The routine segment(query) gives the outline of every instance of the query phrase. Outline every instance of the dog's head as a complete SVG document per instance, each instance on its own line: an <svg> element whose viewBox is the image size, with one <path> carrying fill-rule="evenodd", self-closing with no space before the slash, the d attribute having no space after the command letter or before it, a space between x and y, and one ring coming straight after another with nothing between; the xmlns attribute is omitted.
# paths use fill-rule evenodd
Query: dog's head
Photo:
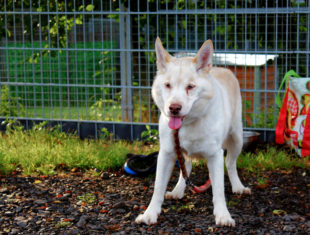
<svg viewBox="0 0 310 235"><path fill-rule="evenodd" d="M181 126L184 118L195 118L202 114L208 100L212 97L213 93L212 84L209 77L209 72L212 66L213 45L211 40L206 41L199 50L195 57L190 57L176 58L170 55L163 47L159 38L157 38L155 45L157 60L157 74L152 89L152 95L155 102L161 111L161 113L169 118L169 127L172 129L179 129Z"/></svg>

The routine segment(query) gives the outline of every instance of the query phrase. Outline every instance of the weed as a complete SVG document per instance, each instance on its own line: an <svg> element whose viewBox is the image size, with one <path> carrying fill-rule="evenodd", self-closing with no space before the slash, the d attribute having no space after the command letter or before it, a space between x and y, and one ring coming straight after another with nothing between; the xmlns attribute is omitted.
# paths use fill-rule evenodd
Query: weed
<svg viewBox="0 0 310 235"><path fill-rule="evenodd" d="M19 102L19 98L13 97L11 97L9 87L5 85L6 86L2 86L0 90L0 116L9 117L23 116L25 113L25 111L23 105Z"/></svg>
<svg viewBox="0 0 310 235"><path fill-rule="evenodd" d="M183 212L190 211L195 208L194 204L190 203L189 204L183 205L180 206L177 210L177 212Z"/></svg>
<svg viewBox="0 0 310 235"><path fill-rule="evenodd" d="M154 144L158 142L158 136L159 134L157 129L151 129L149 125L146 125L146 130L141 133L141 137L144 141L148 143L152 143Z"/></svg>
<svg viewBox="0 0 310 235"><path fill-rule="evenodd" d="M192 161L193 168L194 167L206 167L206 161L202 159L198 159L197 161L196 159Z"/></svg>
<svg viewBox="0 0 310 235"><path fill-rule="evenodd" d="M101 131L100 138L103 140L108 140L112 141L113 139L113 133L111 133L106 129L108 128L102 128Z"/></svg>
<svg viewBox="0 0 310 235"><path fill-rule="evenodd" d="M266 185L268 183L268 179L265 178L261 176L260 175L257 179L259 185Z"/></svg>
<svg viewBox="0 0 310 235"><path fill-rule="evenodd" d="M239 201L240 200L231 200L227 202L227 206L230 207L232 207L238 205Z"/></svg>
<svg viewBox="0 0 310 235"><path fill-rule="evenodd" d="M90 193L86 193L81 196L78 196L78 199L87 204L91 204L95 202L96 200L96 196Z"/></svg>
<svg viewBox="0 0 310 235"><path fill-rule="evenodd" d="M252 107L253 107L253 103L247 100L244 105L243 112L245 114L244 121L244 126L248 127L265 128L275 128L277 119L274 117L278 117L280 111L278 107L269 107L266 109L260 109L258 113L255 113Z"/></svg>
<svg viewBox="0 0 310 235"><path fill-rule="evenodd" d="M91 105L89 114L89 118L92 120L100 120L113 121L114 116L112 115L115 115L114 108L112 111L111 106L112 104L113 108L116 103L115 101L111 100L103 100L101 97L100 99L95 102L95 103ZM118 114L119 115L120 115L119 111Z"/></svg>
<svg viewBox="0 0 310 235"><path fill-rule="evenodd" d="M54 226L57 228L63 228L70 227L74 224L72 222L68 221L60 221Z"/></svg>

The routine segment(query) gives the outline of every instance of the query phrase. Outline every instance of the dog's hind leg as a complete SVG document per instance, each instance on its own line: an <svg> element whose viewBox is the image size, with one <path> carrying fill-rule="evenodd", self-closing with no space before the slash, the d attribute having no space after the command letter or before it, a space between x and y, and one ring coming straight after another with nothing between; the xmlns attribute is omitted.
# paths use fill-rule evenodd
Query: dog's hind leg
<svg viewBox="0 0 310 235"><path fill-rule="evenodd" d="M232 188L233 193L237 193L241 194L245 193L246 194L250 194L251 192L250 188L246 187L244 187L239 178L237 170L236 161L242 149L243 141L242 131L235 131L230 135L226 141L227 155L225 162L226 164L227 169L230 182L231 182Z"/></svg>
<svg viewBox="0 0 310 235"><path fill-rule="evenodd" d="M165 196L166 199L179 199L183 198L185 189L186 187L186 182L184 178L183 177L181 169L180 172L179 179L175 187L171 192L167 192ZM185 164L187 175L189 176L191 172L192 167L191 160L187 158L185 158Z"/></svg>

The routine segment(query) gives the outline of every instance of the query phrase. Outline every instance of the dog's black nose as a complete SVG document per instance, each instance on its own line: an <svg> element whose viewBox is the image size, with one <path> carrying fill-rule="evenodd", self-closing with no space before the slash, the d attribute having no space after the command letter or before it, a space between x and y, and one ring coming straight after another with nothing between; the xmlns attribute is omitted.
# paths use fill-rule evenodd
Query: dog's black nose
<svg viewBox="0 0 310 235"><path fill-rule="evenodd" d="M173 114L174 115L178 115L182 108L183 107L179 104L171 104L169 107L169 109L172 115Z"/></svg>

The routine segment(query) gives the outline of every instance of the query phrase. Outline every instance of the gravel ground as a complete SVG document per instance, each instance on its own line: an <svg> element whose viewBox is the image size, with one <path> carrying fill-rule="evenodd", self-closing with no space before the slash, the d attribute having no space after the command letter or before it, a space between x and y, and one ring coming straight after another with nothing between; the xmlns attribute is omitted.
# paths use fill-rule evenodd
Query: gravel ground
<svg viewBox="0 0 310 235"><path fill-rule="evenodd" d="M236 223L234 228L216 226L212 212L212 193L210 188L203 194L193 194L188 190L184 199L176 201L164 201L162 212L156 225L148 226L135 224L134 221L137 215L145 210L150 200L153 190L154 175L144 178L127 176L120 172L114 172L104 173L102 177L94 177L81 172L65 172L56 176L23 177L18 174L0 178L0 234L206 234L210 233L221 234L310 234L310 216L309 203L310 171L296 168L289 171L280 171L264 172L263 177L240 171L242 181L252 189L252 195L239 196L232 194L228 180L225 175L226 197L229 210ZM207 176L206 170L195 168L191 179L198 184L204 182ZM175 169L169 186L170 190L177 180L178 173Z"/></svg>

